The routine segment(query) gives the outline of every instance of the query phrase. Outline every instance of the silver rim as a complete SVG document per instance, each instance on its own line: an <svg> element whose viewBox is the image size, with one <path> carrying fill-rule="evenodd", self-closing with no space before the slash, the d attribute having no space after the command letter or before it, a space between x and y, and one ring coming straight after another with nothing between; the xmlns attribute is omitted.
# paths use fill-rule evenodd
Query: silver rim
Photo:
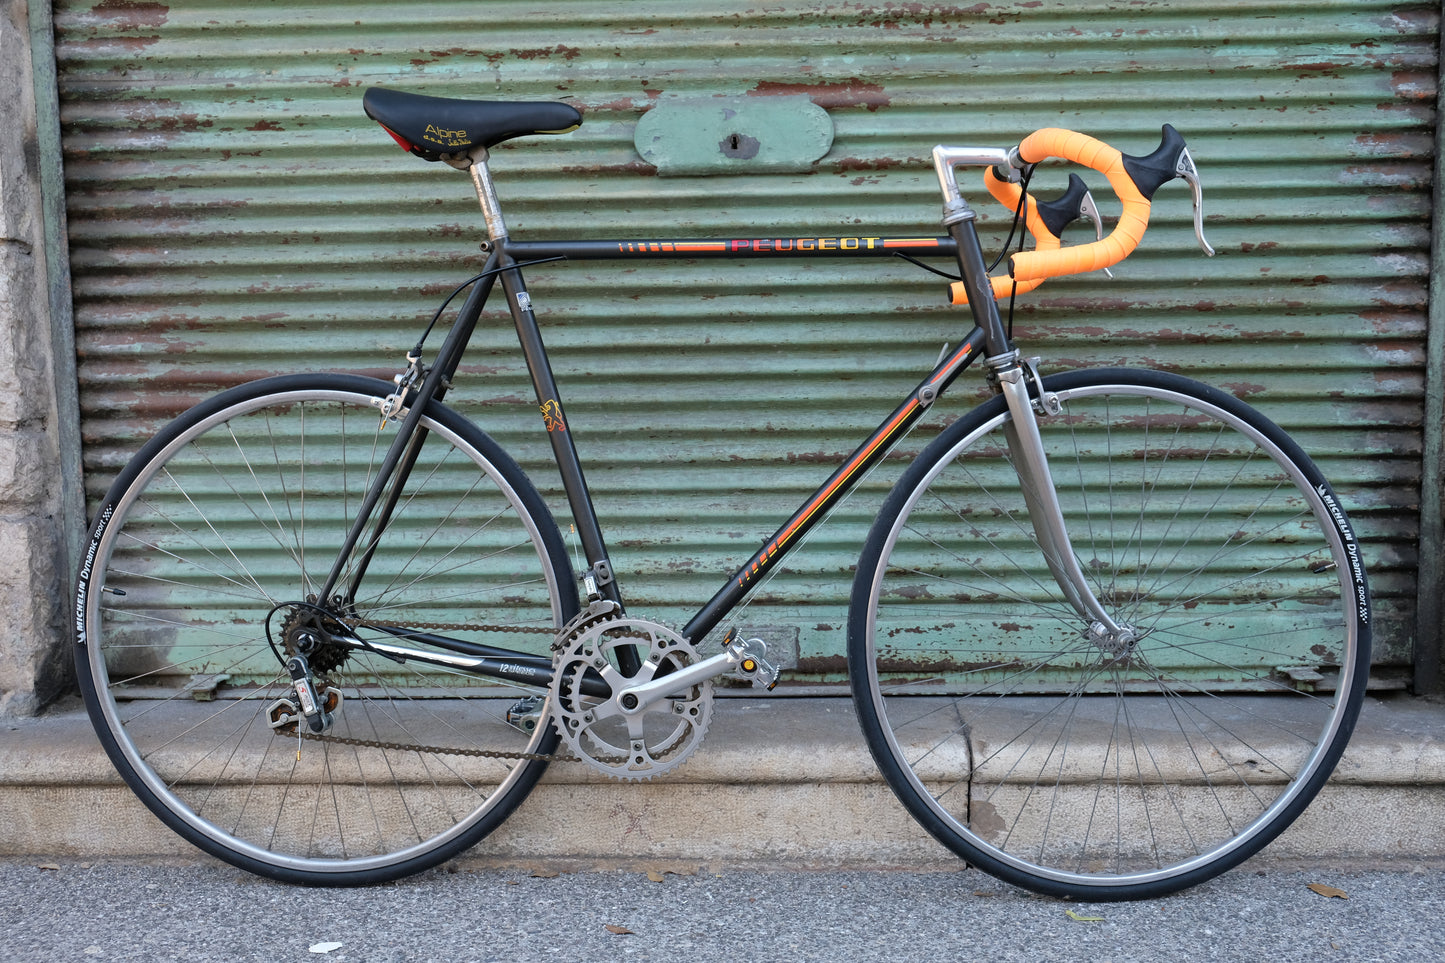
<svg viewBox="0 0 1445 963"><path fill-rule="evenodd" d="M1009 499L1018 484L996 453L973 467L970 451L986 450L1005 417L996 417L961 440L914 489L888 536L871 585L867 639L869 696L886 746L917 801L966 843L1023 874L1067 884L1108 887L1144 884L1190 873L1248 847L1301 796L1336 740L1352 690L1358 624L1343 542L1326 507L1298 467L1252 426L1228 412L1176 391L1132 385L1096 385L1060 392L1067 412L1044 427L1057 486L1067 499L1075 549L1098 594L1147 633L1135 653L1107 653L1072 635L1079 620L1040 598L1053 590L1048 574L1014 563L1030 532ZM879 682L879 664L905 677ZM930 634L934 638L913 644L907 632ZM1165 665L1187 655L1195 666ZM1303 691L1336 684L1332 693ZM1123 421L1130 431L1103 430Z"/></svg>
<svg viewBox="0 0 1445 963"><path fill-rule="evenodd" d="M87 598L89 661L106 724L144 787L187 826L229 851L281 868L317 873L360 872L395 865L442 848L477 824L515 787L529 763L280 738L270 731L265 709L290 688L260 629L268 607L304 594L328 558L327 543L380 457L374 436L380 420L370 395L348 391L303 389L243 401L189 428L152 459L119 500L96 549L94 584ZM422 424L433 433L412 484L421 494L408 496L368 579L378 587L359 603L374 618L389 609L399 617L463 624L512 624L525 609L529 627L560 626L560 594L536 523L503 475L467 439L427 417ZM455 749L536 752L547 736L545 724L525 736L505 724L505 713L524 693L362 654L331 671L344 705L333 734L352 739ZM484 641L546 651L550 635L530 634ZM477 579L507 571L507 586L488 596ZM186 691L188 675L204 686L223 675L212 691ZM290 437L276 435L284 423L306 426ZM197 601L200 595L233 597L218 604ZM472 598L495 602L498 608L477 608Z"/></svg>

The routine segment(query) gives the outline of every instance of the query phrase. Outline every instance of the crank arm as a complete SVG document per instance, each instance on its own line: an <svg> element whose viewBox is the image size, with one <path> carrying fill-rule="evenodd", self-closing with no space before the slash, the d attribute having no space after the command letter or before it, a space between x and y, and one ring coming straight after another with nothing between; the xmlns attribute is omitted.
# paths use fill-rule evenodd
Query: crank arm
<svg viewBox="0 0 1445 963"><path fill-rule="evenodd" d="M726 641L724 651L714 656L645 683L625 689L617 694L617 704L624 715L631 715L643 712L650 706L662 701L681 697L679 692L685 692L693 686L722 675L733 674L752 680L756 685L770 690L776 685L778 670L765 660L766 645L759 639L740 642Z"/></svg>

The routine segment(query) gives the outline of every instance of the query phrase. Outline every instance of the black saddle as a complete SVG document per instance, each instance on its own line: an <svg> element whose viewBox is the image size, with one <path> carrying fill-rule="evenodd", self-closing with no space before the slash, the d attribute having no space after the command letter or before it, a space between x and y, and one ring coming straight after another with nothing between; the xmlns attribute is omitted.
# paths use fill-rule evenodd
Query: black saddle
<svg viewBox="0 0 1445 963"><path fill-rule="evenodd" d="M405 149L429 161L438 161L445 155L461 155L478 147L489 148L510 138L538 133L565 133L578 127L582 121L581 113L569 104L558 102L490 102L434 97L381 88L370 88L364 93L363 106L368 116L383 126Z"/></svg>

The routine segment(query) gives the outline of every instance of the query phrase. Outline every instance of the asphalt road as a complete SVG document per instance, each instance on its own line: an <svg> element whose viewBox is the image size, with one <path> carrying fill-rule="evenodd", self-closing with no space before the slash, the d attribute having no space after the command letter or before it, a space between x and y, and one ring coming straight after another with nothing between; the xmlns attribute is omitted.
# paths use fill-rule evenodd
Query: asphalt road
<svg viewBox="0 0 1445 963"><path fill-rule="evenodd" d="M446 867L397 884L354 890L313 890L275 884L199 858L186 863L0 861L0 960L267 961L506 961L748 961L981 960L1116 963L1127 961L1434 961L1445 957L1445 870L1403 866L1388 872L1289 871L1249 866L1171 898L1123 904L1070 903L1034 896L977 873L787 872L700 869L679 874ZM1331 887L1342 895L1320 895L1310 884Z"/></svg>

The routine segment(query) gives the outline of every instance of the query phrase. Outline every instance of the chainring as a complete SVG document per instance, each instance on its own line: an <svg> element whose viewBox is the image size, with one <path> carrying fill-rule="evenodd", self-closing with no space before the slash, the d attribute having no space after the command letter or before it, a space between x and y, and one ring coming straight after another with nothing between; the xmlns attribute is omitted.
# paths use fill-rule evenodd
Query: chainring
<svg viewBox="0 0 1445 963"><path fill-rule="evenodd" d="M635 712L623 711L618 696L627 689L700 661L696 648L670 629L656 623L626 617L602 621L574 636L558 655L551 690L552 718L562 738L575 757L610 777L622 780L651 779L681 765L701 743L706 731L712 708L712 681L707 679ZM622 670L622 658L634 652L641 666L631 673Z"/></svg>

